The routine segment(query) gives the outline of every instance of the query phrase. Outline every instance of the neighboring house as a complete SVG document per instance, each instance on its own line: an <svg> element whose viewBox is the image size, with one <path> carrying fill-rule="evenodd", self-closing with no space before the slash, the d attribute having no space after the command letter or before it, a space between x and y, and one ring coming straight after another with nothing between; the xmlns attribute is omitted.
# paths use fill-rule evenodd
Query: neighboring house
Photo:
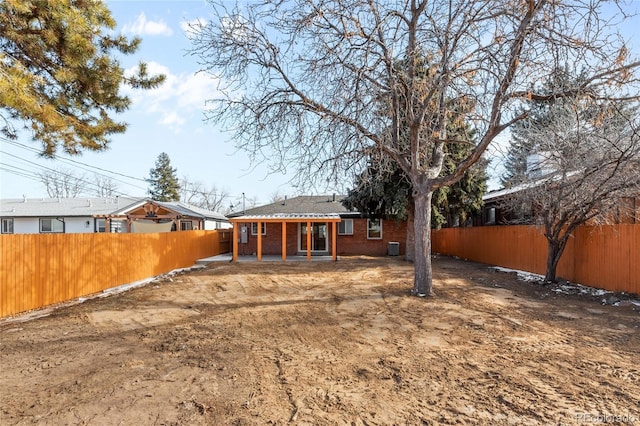
<svg viewBox="0 0 640 426"><path fill-rule="evenodd" d="M117 197L94 198L76 197L77 198L7 199L0 200L1 234L72 233L82 233L105 232L122 233L135 231L133 224L137 221L142 226L165 222L164 230L216 229L230 226L227 219L222 215L179 203L163 203L139 198ZM148 232L159 232L161 227L146 226Z"/></svg>
<svg viewBox="0 0 640 426"><path fill-rule="evenodd" d="M222 214L206 210L180 202L163 202L145 199L114 212L110 215L105 216L105 221L119 220L122 216L126 217L127 227L130 232L161 232L173 230L206 230L225 229L231 227L227 218Z"/></svg>
<svg viewBox="0 0 640 426"><path fill-rule="evenodd" d="M393 254L403 254L406 237L406 222L366 218L361 213L347 210L341 203L344 196L300 196L230 214L229 219L234 227L234 259L239 255L279 255L284 259L288 256L331 256L335 259L337 255L360 255L383 256L389 253L390 246Z"/></svg>
<svg viewBox="0 0 640 426"><path fill-rule="evenodd" d="M473 218L473 226L499 225L516 224L532 224L533 211L536 209L536 205L526 205L521 207L518 215L512 210L505 207L506 202L512 194L529 188L531 183L493 191L486 194L483 198L484 205L481 216ZM612 214L611 221L615 223L634 224L640 224L640 197L635 198L631 197L625 197L617 201L618 205L617 211Z"/></svg>

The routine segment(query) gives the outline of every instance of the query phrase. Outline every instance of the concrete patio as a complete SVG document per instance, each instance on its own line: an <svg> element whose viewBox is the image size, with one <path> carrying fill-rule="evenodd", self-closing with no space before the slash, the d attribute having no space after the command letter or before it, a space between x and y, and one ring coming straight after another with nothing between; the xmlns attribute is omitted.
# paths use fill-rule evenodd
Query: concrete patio
<svg viewBox="0 0 640 426"><path fill-rule="evenodd" d="M219 262L232 262L232 252L197 260L196 263L201 265ZM261 262L283 262L281 255L263 255ZM257 255L240 255L238 258L238 262L258 262ZM323 261L321 262L333 261L332 256L328 255L329 256L311 256L311 262L316 262ZM292 261L295 262L304 262L308 261L307 256L303 255L304 256L287 256L286 262Z"/></svg>

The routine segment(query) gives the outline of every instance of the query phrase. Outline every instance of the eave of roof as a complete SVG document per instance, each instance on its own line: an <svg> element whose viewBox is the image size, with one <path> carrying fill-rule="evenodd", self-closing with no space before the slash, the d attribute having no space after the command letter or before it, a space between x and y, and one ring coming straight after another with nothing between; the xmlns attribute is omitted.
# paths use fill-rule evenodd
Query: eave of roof
<svg viewBox="0 0 640 426"><path fill-rule="evenodd" d="M319 222L317 221L332 222L340 222L341 218L339 214L306 213L276 213L278 214L262 215L247 215L231 218L228 220L233 223L236 222L303 222L312 221Z"/></svg>
<svg viewBox="0 0 640 426"><path fill-rule="evenodd" d="M343 216L347 214L357 213L352 212L343 206L341 202L345 196L333 196L321 195L319 196L297 196L261 206L250 208L243 211L238 211L228 215L229 218L253 215L258 216L264 215L285 214L338 214Z"/></svg>

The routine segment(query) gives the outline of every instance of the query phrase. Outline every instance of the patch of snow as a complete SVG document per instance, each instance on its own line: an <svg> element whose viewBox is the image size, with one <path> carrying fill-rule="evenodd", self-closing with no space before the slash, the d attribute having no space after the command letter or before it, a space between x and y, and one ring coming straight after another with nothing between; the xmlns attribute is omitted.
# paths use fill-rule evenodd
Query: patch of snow
<svg viewBox="0 0 640 426"><path fill-rule="evenodd" d="M525 271L518 270L501 267L495 267L489 268L498 272L511 273L516 273L519 279L525 281L529 281L540 282L544 279L543 275L533 273Z"/></svg>
<svg viewBox="0 0 640 426"><path fill-rule="evenodd" d="M597 296L602 296L613 292L607 290L590 287L575 283L566 284L560 285L553 289L552 290L557 293L570 294L575 294Z"/></svg>
<svg viewBox="0 0 640 426"><path fill-rule="evenodd" d="M603 296L614 292L592 287L591 287L576 283L570 283L566 283L557 285L550 289L552 292L563 294L575 294L595 296ZM545 276L541 275L519 270L495 266L496 267L490 267L490 269L500 272L517 274L518 279L530 282L542 282ZM640 306L640 301L630 300L631 303L637 306Z"/></svg>

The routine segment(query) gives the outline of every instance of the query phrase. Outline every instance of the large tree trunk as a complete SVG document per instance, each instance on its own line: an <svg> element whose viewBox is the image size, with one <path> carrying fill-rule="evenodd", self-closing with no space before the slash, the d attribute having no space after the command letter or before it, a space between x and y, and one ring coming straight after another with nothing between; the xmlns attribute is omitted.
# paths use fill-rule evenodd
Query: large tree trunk
<svg viewBox="0 0 640 426"><path fill-rule="evenodd" d="M434 294L432 288L431 242L431 228L430 224L431 216L431 202L433 191L430 191L424 194L419 194L415 196L414 232L415 236L414 281L414 286L411 293L418 296L430 296Z"/></svg>
<svg viewBox="0 0 640 426"><path fill-rule="evenodd" d="M413 263L415 256L414 257L415 246L415 230L414 226L415 204L412 197L410 197L407 208L406 240L406 244L405 260Z"/></svg>

